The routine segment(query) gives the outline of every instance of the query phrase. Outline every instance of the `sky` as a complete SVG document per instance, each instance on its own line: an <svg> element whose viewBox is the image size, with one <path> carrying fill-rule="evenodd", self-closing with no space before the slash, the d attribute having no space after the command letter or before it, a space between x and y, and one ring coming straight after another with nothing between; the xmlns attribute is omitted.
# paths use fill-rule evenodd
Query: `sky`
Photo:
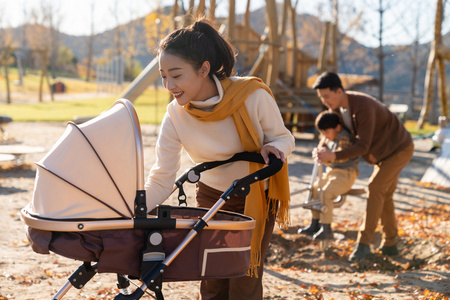
<svg viewBox="0 0 450 300"><path fill-rule="evenodd" d="M360 43L369 47L377 47L379 43L379 2L383 2L383 45L404 45L411 44L418 34L420 43L429 42L433 36L436 0L339 0L339 26L341 31L356 39ZM62 32L73 35L90 35L91 29L92 3L95 3L94 10L94 32L98 33L115 27L117 23L114 17L115 8L118 13L119 23L125 23L132 19L141 17L155 9L159 3L163 6L174 4L174 0L0 0L0 27L15 27L25 22L25 15L29 20L32 7L39 8L42 3L50 4L59 17L59 27ZM323 21L332 20L331 0L298 0L297 12L310 14L318 17ZM217 5L216 14L223 16L228 13L228 0L216 0ZM356 15L363 9L362 18L364 22L364 30L356 30L353 25ZM244 13L248 1L238 0L236 4L236 13ZM265 0L251 0L250 11L265 6ZM443 22L443 34L450 30L450 22ZM450 12L450 4L445 8ZM189 0L182 1L186 6ZM291 0L292 4L297 0ZM418 22L419 26L414 25Z"/></svg>

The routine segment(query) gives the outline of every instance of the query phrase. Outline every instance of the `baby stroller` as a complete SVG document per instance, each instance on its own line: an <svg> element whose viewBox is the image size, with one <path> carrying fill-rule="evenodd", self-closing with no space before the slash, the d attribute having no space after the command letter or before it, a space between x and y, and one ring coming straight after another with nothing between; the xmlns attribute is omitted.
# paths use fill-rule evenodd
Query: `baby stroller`
<svg viewBox="0 0 450 300"><path fill-rule="evenodd" d="M133 106L128 100L122 99L115 102L113 107L99 116L79 126L69 122L65 133L38 164L33 199L21 212L21 217L27 228L27 235L33 250L38 253L47 254L51 251L57 254L83 262L52 299L60 299L73 287L80 289L97 273L117 273L120 293L114 299L139 299L151 289L157 299L163 299L162 282L197 280L208 278L226 278L244 276L249 268L251 231L255 225L255 220L247 216L219 210L233 194L244 196L248 193L250 184L270 177L282 168L282 162L272 156L268 166L233 183L212 208L160 206L154 211L147 215L143 165L143 147L139 121ZM177 179L176 186L180 191L179 200L184 201L183 183L187 181L193 183L198 181L202 172L230 162L242 160L265 164L260 154L252 153L238 153L228 160L202 163L189 169ZM130 291L130 280L140 280L134 292Z"/></svg>

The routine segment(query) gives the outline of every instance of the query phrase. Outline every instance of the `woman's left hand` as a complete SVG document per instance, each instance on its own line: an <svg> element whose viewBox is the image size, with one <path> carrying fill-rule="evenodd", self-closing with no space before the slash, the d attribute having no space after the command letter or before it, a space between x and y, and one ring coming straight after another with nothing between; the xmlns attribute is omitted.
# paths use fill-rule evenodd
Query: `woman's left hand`
<svg viewBox="0 0 450 300"><path fill-rule="evenodd" d="M270 145L264 145L261 150L261 154L266 164L270 163L269 162L269 154L273 154L284 163L286 163L284 153L275 147Z"/></svg>

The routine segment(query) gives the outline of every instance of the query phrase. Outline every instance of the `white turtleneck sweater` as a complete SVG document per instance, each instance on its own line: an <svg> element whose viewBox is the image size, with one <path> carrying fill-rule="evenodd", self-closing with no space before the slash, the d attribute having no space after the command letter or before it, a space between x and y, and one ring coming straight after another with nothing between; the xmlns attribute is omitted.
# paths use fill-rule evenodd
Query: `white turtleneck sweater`
<svg viewBox="0 0 450 300"><path fill-rule="evenodd" d="M151 169L145 185L148 212L165 201L172 191L180 164L181 152L183 147L194 164L211 161L219 161L228 159L235 154L244 151L237 131L232 116L220 121L212 122L199 121L184 110L174 99L167 107L167 111L163 119L158 140L156 146L156 161ZM294 148L295 142L294 138L284 125L280 112L276 103L269 93L262 89L257 89L246 98L245 104L255 129L260 137L262 145L272 145L284 153L286 158ZM234 180L239 179L249 174L249 163L240 161L224 165L201 173L201 180L204 184L221 191L228 189ZM192 105L199 109L210 110L223 99L223 90L219 80L214 76L219 95L203 101L190 101ZM229 78L235 80L238 78Z"/></svg>

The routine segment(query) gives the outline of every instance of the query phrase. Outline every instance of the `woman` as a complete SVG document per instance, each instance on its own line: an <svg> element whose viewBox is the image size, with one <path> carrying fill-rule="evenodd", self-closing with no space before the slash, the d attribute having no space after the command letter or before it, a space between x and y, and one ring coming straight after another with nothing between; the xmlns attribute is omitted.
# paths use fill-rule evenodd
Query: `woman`
<svg viewBox="0 0 450 300"><path fill-rule="evenodd" d="M237 153L245 151L260 152L267 164L269 154L273 154L285 163L283 169L266 182L252 185L250 193L246 198L232 197L221 209L247 214L256 220L256 227L252 233L251 249L252 253L249 274L242 278L211 280L203 280L200 287L202 299L262 299L262 278L264 257L273 229L276 216L281 226L286 226L289 220L289 185L286 158L294 147L294 138L284 126L280 113L270 90L260 79L231 77L235 61L235 53L233 48L206 19L195 22L192 26L174 31L161 41L158 51L160 73L164 87L176 98L168 106L162 124L156 147L156 161L150 172L146 185L148 210L152 209L165 200L170 194L180 166L181 151L184 147L194 164L209 161L225 160ZM245 176L262 167L259 163L235 162L205 172L197 185L196 198L198 207L211 207L234 180Z"/></svg>

